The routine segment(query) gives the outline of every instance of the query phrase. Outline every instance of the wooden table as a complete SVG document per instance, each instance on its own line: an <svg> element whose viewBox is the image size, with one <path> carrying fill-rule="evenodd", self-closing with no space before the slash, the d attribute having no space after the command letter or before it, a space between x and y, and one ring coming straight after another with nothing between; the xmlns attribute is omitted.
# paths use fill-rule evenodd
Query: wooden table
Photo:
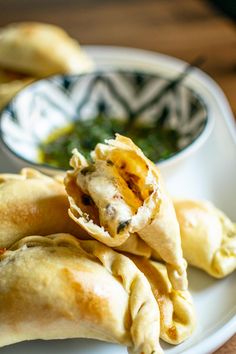
<svg viewBox="0 0 236 354"><path fill-rule="evenodd" d="M28 0L0 0L0 26L15 21L32 20L53 23L63 27L82 44L92 44L115 45L135 47L157 51L183 59L191 62L197 55L203 55L207 60L203 68L221 86L229 101L235 116L236 116L236 36L234 23L223 17L204 2L199 0L119 0ZM236 335L215 353L220 354L236 354Z"/></svg>

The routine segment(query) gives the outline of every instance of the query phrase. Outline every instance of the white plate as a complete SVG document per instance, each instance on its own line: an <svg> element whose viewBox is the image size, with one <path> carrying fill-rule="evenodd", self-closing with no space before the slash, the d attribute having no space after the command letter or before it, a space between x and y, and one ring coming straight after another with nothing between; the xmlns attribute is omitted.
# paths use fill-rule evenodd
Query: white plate
<svg viewBox="0 0 236 354"><path fill-rule="evenodd" d="M162 169L170 192L175 196L194 198L203 198L211 200L217 206L227 213L232 219L236 221L236 197L235 192L236 182L236 135L234 123L231 111L223 93L213 80L199 70L195 70L186 80L186 84L192 87L203 96L209 108L209 112L215 119L215 124L211 135L207 142L190 158L171 169ZM162 343L166 354L208 354L213 352L236 332L236 277L235 273L223 280L215 280L198 269L189 269L189 276L190 290L194 298L198 319L198 325L192 337L181 345L173 347ZM85 48L96 62L99 67L111 67L144 69L152 72L163 73L171 78L184 69L185 62L162 55L146 51L126 48L93 46L89 46ZM37 341L20 343L0 349L0 354L26 354L24 353L39 354L46 352L52 354L123 354L127 352L124 347L91 340L76 340L50 341ZM0 172L15 172L18 168L0 151Z"/></svg>

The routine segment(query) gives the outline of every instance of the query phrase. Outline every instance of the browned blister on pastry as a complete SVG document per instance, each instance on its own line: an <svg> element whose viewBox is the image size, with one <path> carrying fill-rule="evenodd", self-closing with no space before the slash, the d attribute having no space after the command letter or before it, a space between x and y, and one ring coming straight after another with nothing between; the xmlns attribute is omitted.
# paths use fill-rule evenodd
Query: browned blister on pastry
<svg viewBox="0 0 236 354"><path fill-rule="evenodd" d="M129 258L114 251L96 241L81 241L68 234L58 234L47 236L30 236L22 239L15 244L11 248L0 255L0 347L25 340L39 339L92 338L110 342L118 343L128 346L130 353L141 354L162 354L159 344L159 310L147 279Z"/></svg>
<svg viewBox="0 0 236 354"><path fill-rule="evenodd" d="M176 289L187 289L186 263L182 255L179 227L172 202L166 191L156 166L146 158L140 149L128 138L118 135L115 140L109 140L104 144L98 144L92 154L92 163L88 162L76 149L71 160L71 166L75 169L67 173L65 184L70 203L70 209L69 213L72 219L88 232L91 236L111 247L122 247L129 238L129 246L125 251L138 254L132 248L132 235L138 235L136 241L142 239L150 249L157 251L166 263L171 282Z"/></svg>
<svg viewBox="0 0 236 354"><path fill-rule="evenodd" d="M190 265L192 265L202 269L211 275L217 278L221 278L236 270L236 224L232 222L229 218L212 204L206 201L188 200L176 200L174 203L177 216L180 226L182 244L184 256Z"/></svg>

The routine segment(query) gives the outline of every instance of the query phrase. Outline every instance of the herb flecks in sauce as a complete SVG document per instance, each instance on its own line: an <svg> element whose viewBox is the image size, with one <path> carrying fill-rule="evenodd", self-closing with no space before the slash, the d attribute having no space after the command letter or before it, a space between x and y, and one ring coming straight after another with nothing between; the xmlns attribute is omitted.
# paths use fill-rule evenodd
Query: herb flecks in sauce
<svg viewBox="0 0 236 354"><path fill-rule="evenodd" d="M40 145L39 150L39 158L40 162L52 165L59 168L68 169L72 150L76 147L86 158L90 158L90 152L93 150L97 143L104 142L105 139L114 138L115 132L129 137L141 148L146 156L151 160L155 162L166 158L178 150L177 144L178 138L178 132L168 129L157 123L149 126L147 125L133 124L129 127L125 121L109 118L103 115L100 115L93 119L81 120L60 129L58 129L49 136L47 140Z"/></svg>

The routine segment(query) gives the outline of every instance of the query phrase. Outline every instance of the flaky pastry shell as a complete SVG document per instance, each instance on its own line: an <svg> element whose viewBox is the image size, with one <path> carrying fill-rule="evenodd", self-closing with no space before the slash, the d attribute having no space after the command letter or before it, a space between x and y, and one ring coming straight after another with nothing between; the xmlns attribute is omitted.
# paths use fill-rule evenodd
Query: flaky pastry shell
<svg viewBox="0 0 236 354"><path fill-rule="evenodd" d="M77 41L73 39L62 29L54 25L35 22L20 22L8 25L0 30L0 67L22 73L30 75L34 77L43 77L49 75L61 73L79 73L91 70L93 65L91 60L80 47Z"/></svg>
<svg viewBox="0 0 236 354"><path fill-rule="evenodd" d="M175 200L174 204L180 227L183 251L185 258L190 265L200 268L216 278L221 278L233 272L236 268L236 224L231 221L228 217L211 203L206 201L188 200Z"/></svg>
<svg viewBox="0 0 236 354"><path fill-rule="evenodd" d="M150 284L160 311L160 335L161 339L168 343L176 345L179 344L189 338L192 334L196 325L196 318L193 300L189 291L187 290L175 290L172 285L169 279L166 267L164 264L143 257L131 256L130 254L128 255L140 270L144 273Z"/></svg>
<svg viewBox="0 0 236 354"><path fill-rule="evenodd" d="M9 247L15 242L21 238L34 234L47 235L51 233L64 232L69 232L81 237L89 238L89 236L75 223L69 218L68 213L69 204L61 176L49 177L41 173L34 169L29 168L25 168L18 174L0 174L0 218L1 222L0 233L0 248Z"/></svg>
<svg viewBox="0 0 236 354"><path fill-rule="evenodd" d="M174 288L183 290L187 288L186 265L182 253L179 227L172 201L166 191L159 172L154 164L144 156L142 152L130 139L117 134L115 140L109 140L104 144L98 144L91 155L93 162L88 162L76 149L71 160L72 171L68 171L65 180L65 185L69 198L70 206L69 215L76 222L92 237L111 247L120 247L130 238L129 247L132 243L132 235L137 234L139 238L143 240L149 248L159 253L162 259L166 263L169 276ZM135 253L135 248L130 247L125 251Z"/></svg>
<svg viewBox="0 0 236 354"><path fill-rule="evenodd" d="M141 354L162 354L159 344L159 310L147 279L129 258L116 252L96 241L80 241L75 237L68 234L57 234L48 236L30 236L22 239L0 255L0 347L25 340L40 339L91 338L122 344L128 347L130 353Z"/></svg>

